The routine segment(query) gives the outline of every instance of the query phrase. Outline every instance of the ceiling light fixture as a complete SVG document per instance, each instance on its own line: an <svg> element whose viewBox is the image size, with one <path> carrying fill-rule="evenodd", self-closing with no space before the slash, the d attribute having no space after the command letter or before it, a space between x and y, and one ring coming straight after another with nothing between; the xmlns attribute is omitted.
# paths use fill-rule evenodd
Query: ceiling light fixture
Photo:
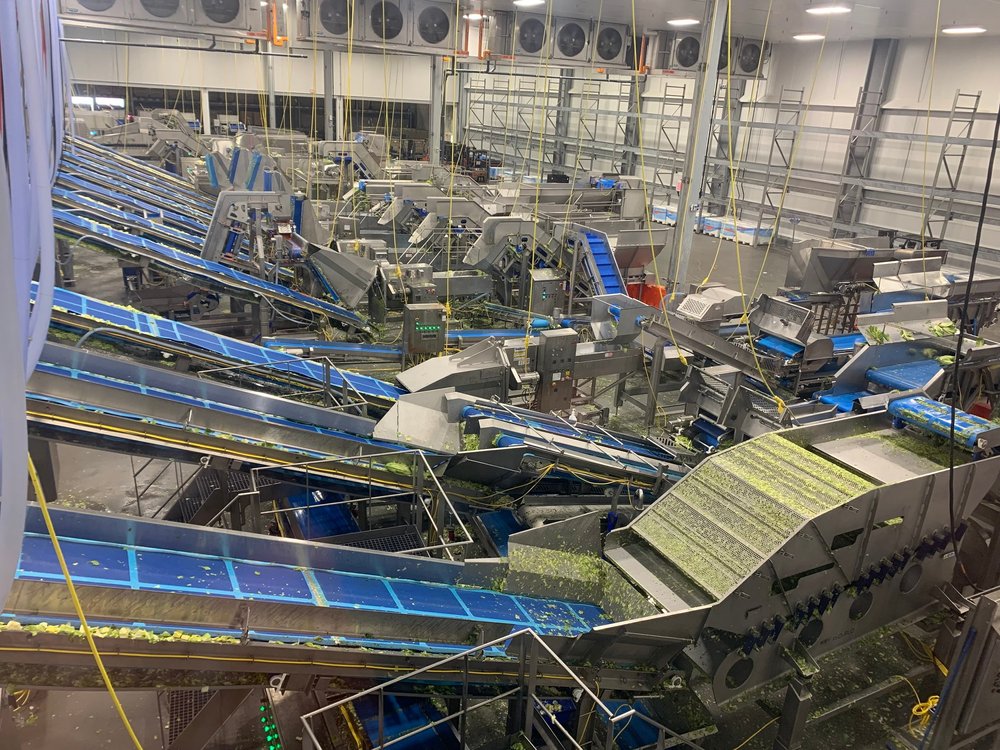
<svg viewBox="0 0 1000 750"><path fill-rule="evenodd" d="M532 7L540 5L544 5L545 0L513 0L513 5L520 7Z"/></svg>
<svg viewBox="0 0 1000 750"><path fill-rule="evenodd" d="M954 26L952 27L945 27L940 31L944 34L955 35L972 35L985 33L987 29L980 26Z"/></svg>
<svg viewBox="0 0 1000 750"><path fill-rule="evenodd" d="M823 34L813 33L802 33L802 34L793 35L793 39L797 41L804 42L821 41L826 38Z"/></svg>
<svg viewBox="0 0 1000 750"><path fill-rule="evenodd" d="M676 27L686 27L698 25L701 22L697 19L689 18L680 18L667 21L668 25Z"/></svg>
<svg viewBox="0 0 1000 750"><path fill-rule="evenodd" d="M468 13L463 16L464 20L475 21L479 21L484 19L484 15L479 13Z"/></svg>
<svg viewBox="0 0 1000 750"><path fill-rule="evenodd" d="M813 15L839 15L851 13L853 8L850 4L841 2L821 2L806 8L806 12Z"/></svg>

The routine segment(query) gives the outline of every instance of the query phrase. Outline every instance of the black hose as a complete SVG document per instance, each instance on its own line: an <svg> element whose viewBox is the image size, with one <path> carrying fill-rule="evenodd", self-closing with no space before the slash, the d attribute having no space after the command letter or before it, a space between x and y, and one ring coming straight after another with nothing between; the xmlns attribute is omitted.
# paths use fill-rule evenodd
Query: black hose
<svg viewBox="0 0 1000 750"><path fill-rule="evenodd" d="M957 565L962 567L959 557L956 521L955 494L955 442L956 414L960 397L959 386L959 373L962 356L962 348L969 323L968 314L976 266L980 249L986 216L1000 136L1000 107L998 107L983 194L975 241L970 261L969 271L959 324L959 330L952 373L952 394L950 414L949 486L949 518L952 542Z"/></svg>

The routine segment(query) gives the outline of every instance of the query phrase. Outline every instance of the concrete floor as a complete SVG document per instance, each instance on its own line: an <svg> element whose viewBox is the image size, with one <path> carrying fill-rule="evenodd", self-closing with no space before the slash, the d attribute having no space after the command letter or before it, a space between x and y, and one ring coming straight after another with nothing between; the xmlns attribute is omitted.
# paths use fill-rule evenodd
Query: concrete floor
<svg viewBox="0 0 1000 750"><path fill-rule="evenodd" d="M132 747L132 743L119 719L108 694L102 690L73 691L49 690L32 692L28 703L14 715L14 729L5 737L0 735L0 749L9 750L121 750ZM120 691L118 695L130 723L145 750L153 750L163 747L159 700L156 691Z"/></svg>

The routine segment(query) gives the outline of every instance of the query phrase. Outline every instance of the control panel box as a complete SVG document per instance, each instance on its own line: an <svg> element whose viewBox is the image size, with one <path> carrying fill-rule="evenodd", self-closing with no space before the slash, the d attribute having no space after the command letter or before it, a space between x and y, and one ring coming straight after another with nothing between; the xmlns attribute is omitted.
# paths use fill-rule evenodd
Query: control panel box
<svg viewBox="0 0 1000 750"><path fill-rule="evenodd" d="M429 303L407 304L404 308L402 338L404 355L425 354L438 354L444 351L446 338L446 314L444 305L436 302Z"/></svg>
<svg viewBox="0 0 1000 750"><path fill-rule="evenodd" d="M565 274L560 270L544 268L531 270L529 309L533 314L552 317L557 309L565 309Z"/></svg>
<svg viewBox="0 0 1000 750"><path fill-rule="evenodd" d="M577 332L571 329L541 331L535 359L535 366L539 377L537 393L537 409L544 412L567 411L571 408L574 391L574 375L578 337Z"/></svg>

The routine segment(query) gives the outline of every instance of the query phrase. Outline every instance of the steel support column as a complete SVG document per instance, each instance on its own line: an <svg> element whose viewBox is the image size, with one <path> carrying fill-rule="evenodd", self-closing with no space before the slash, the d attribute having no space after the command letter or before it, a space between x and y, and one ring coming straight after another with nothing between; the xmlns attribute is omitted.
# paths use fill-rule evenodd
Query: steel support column
<svg viewBox="0 0 1000 750"><path fill-rule="evenodd" d="M334 100L334 51L330 48L325 48L323 52L323 67L324 131L323 138L328 141L337 139L337 124Z"/></svg>
<svg viewBox="0 0 1000 750"><path fill-rule="evenodd" d="M430 102L428 143L430 164L436 166L440 165L443 115L444 111L443 103L444 95L444 79L443 60L436 55L431 57L430 82L431 86L430 93Z"/></svg>
<svg viewBox="0 0 1000 750"><path fill-rule="evenodd" d="M715 144L715 156L722 161L714 166L708 184L710 200L709 211L723 216L727 213L731 186L731 175L729 166L730 148L734 149L732 156L735 163L739 156L735 150L739 140L739 128L741 123L743 106L742 98L745 92L747 80L743 79L731 79L729 89L721 88L718 109L721 116L717 117L713 127Z"/></svg>
<svg viewBox="0 0 1000 750"><path fill-rule="evenodd" d="M273 57L270 54L266 55L261 55L261 63L263 67L263 72L268 102L268 122L270 128L277 128L278 124L274 76ZM273 52L272 46L269 42L268 47L268 52ZM265 113L261 113L262 119Z"/></svg>
<svg viewBox="0 0 1000 750"><path fill-rule="evenodd" d="M566 167L566 143L568 139L571 101L571 94L574 78L574 68L565 68L560 71L557 99L557 105L555 125L555 131L556 141L552 157L553 166Z"/></svg>
<svg viewBox="0 0 1000 750"><path fill-rule="evenodd" d="M211 115L209 97L209 92L207 88L201 88L200 93L200 118L202 126L202 135L212 135Z"/></svg>
<svg viewBox="0 0 1000 750"><path fill-rule="evenodd" d="M674 234L673 255L677 272L674 282L680 290L685 288L697 217L700 211L705 164L710 142L712 113L715 105L713 98L717 83L719 55L723 41L727 18L727 3L723 0L713 0L707 4L703 26L703 39L707 38L703 55L706 61L702 63L694 94L693 122L689 132L686 152L687 160L678 200L676 229Z"/></svg>
<svg viewBox="0 0 1000 750"><path fill-rule="evenodd" d="M834 224L853 225L859 221L865 198L864 180L870 177L874 156L879 140L873 135L880 130L884 104L895 69L898 47L898 39L876 39L873 44L864 85L860 91L842 173L842 180L835 210ZM833 237L854 236L854 233L833 228ZM845 182L849 179L857 180L854 182Z"/></svg>
<svg viewBox="0 0 1000 750"><path fill-rule="evenodd" d="M639 145L639 129L640 125L638 113L640 106L640 99L644 85L645 77L633 72L628 91L627 119L625 124L623 144L623 153L621 167L621 175L634 175L636 170L637 152Z"/></svg>

